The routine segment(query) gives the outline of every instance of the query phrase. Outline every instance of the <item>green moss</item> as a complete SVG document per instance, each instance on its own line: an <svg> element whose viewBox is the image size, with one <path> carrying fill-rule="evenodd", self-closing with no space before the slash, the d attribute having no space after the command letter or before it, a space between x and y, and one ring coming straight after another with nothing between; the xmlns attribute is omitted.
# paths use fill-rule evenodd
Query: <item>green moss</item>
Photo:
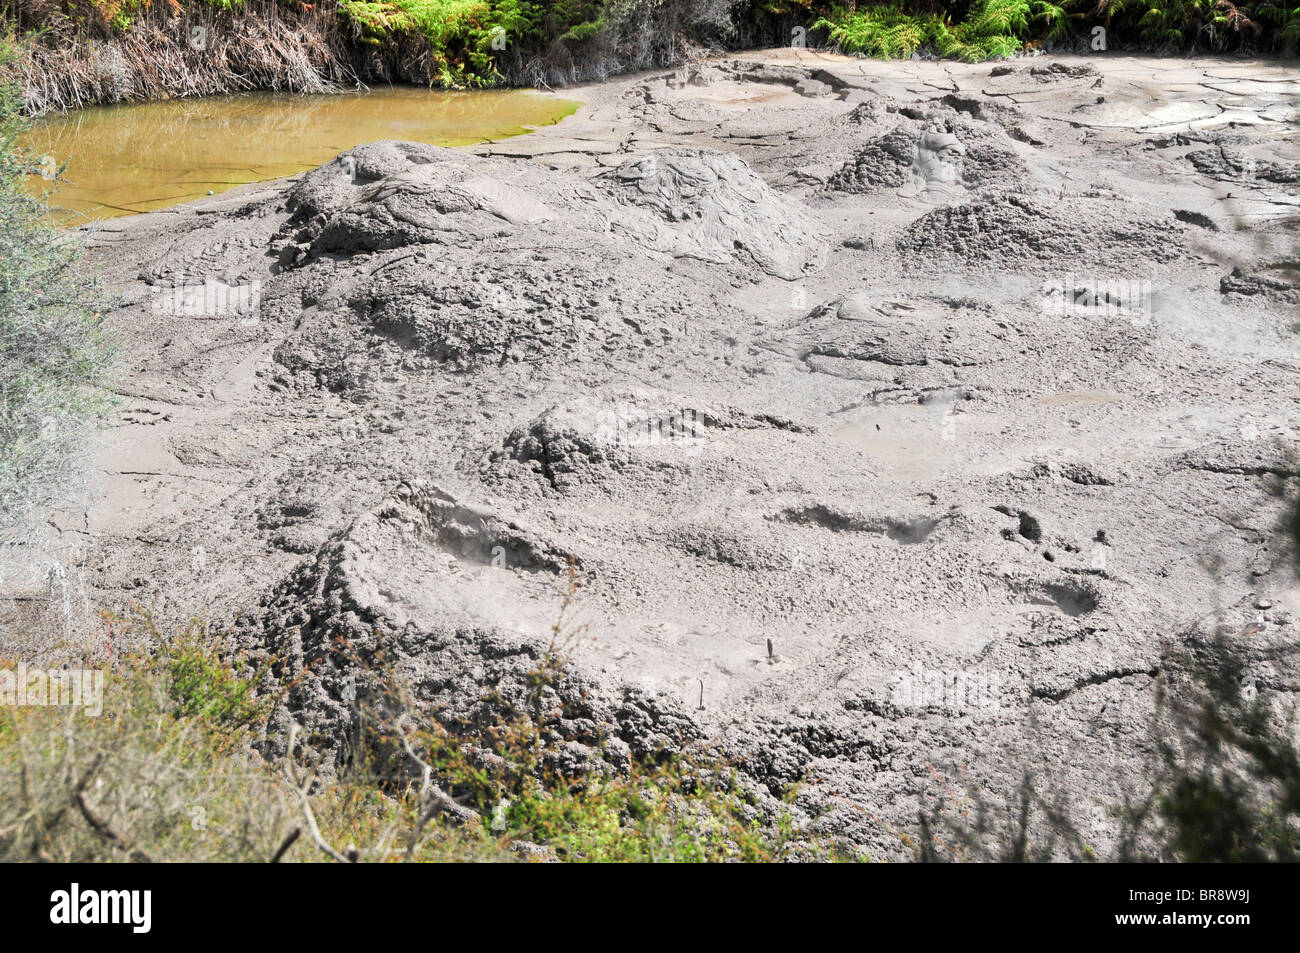
<svg viewBox="0 0 1300 953"><path fill-rule="evenodd" d="M339 8L357 27L364 42L380 45L418 37L427 42L442 84L446 86L482 86L498 82L501 77L495 66L496 47L516 39L528 25L517 0L386 0L339 0Z"/></svg>

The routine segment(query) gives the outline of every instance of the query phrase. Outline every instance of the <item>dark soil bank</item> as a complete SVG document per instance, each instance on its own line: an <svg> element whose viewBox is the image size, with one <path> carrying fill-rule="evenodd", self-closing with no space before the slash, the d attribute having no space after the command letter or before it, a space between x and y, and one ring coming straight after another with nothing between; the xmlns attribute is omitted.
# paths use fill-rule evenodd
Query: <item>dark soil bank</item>
<svg viewBox="0 0 1300 953"><path fill-rule="evenodd" d="M819 47L889 59L939 57L970 62L1007 58L1023 52L1197 51L1292 55L1300 32L1300 11L1259 3L1156 6L1156 0L1143 0L1100 14L1091 0L1066 0L1060 5L1019 0L953 0L939 4L861 5L851 10L812 0L775 4L754 0L546 0L525 4L515 0L132 0L20 0L0 13L28 48L23 64L28 113L102 103L222 93L251 89L321 92L364 83L409 83L450 87L501 85L555 87L680 63L699 53L766 46Z"/></svg>

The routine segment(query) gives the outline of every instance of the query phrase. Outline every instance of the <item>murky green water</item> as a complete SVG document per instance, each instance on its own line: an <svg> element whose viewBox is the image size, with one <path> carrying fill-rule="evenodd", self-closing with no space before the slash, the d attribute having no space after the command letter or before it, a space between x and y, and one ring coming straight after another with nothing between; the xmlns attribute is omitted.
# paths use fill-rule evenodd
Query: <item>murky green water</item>
<svg viewBox="0 0 1300 953"><path fill-rule="evenodd" d="M73 221L138 213L181 203L243 184L293 174L314 168L353 146L386 138L453 146L511 137L557 122L575 111L578 103L530 91L446 92L407 88L388 88L353 94L318 96L257 93L234 96L92 108L39 120L25 137L26 146L43 161L46 172L68 162L62 181L50 181L36 174L29 179L34 191L48 191L50 204L61 219Z"/></svg>

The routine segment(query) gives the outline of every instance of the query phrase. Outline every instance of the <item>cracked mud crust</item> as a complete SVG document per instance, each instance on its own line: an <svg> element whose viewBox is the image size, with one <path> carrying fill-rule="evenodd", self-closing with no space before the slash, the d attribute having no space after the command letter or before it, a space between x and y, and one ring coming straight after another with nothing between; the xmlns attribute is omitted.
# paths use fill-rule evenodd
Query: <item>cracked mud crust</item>
<svg viewBox="0 0 1300 953"><path fill-rule="evenodd" d="M1102 851L1116 832L1105 808L1141 786L1155 679L1192 622L1217 611L1241 624L1243 646L1296 641L1300 593L1275 542L1274 480L1294 478L1300 383L1297 102L1300 84L1284 64L1103 56L992 66L928 62L876 63L785 49L580 88L578 116L529 136L457 151L392 141L359 147L310 174L95 228L89 235L96 270L121 299L107 320L128 342L122 416L99 456L104 494L88 512L62 515L54 550L86 565L92 604L154 603L177 616L206 612L300 678L285 710L342 757L365 676L337 662L311 667L340 633L366 652L382 643L421 701L466 721L489 687L510 694L546 643L573 565L584 637L573 649L574 744L605 735L635 753L717 736L731 760L774 795L802 781L795 809L877 858L909 856L902 839L923 799L966 784L995 802L1012 799L1027 768L1071 791L1087 839ZM158 305L184 275L261 285L255 316L175 314ZM1294 692L1298 672L1273 670L1259 684Z"/></svg>

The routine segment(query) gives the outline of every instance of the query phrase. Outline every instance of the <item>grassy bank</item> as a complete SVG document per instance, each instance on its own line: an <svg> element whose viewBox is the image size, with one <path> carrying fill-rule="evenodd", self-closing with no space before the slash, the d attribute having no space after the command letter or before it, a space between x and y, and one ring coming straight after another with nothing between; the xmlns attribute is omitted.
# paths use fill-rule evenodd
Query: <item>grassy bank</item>
<svg viewBox="0 0 1300 953"><path fill-rule="evenodd" d="M455 87L496 85L555 86L641 69L672 65L699 51L807 43L870 56L897 58L919 53L974 61L1012 55L1027 48L1291 53L1300 39L1300 8L1291 0L1182 0L1167 4L1157 0L906 0L889 3L828 3L815 0L315 0L36 0L0 8L9 28L27 39L22 71L29 113L101 103L261 89L320 92L367 82L404 82Z"/></svg>
<svg viewBox="0 0 1300 953"><path fill-rule="evenodd" d="M454 861L702 862L836 858L833 846L797 831L783 814L765 814L729 767L711 761L707 751L652 759L576 775L553 767L562 746L551 729L557 718L545 691L563 672L564 660L549 653L533 672L534 693L520 710L498 708L496 722L470 737L412 715L401 684L388 678L386 696L368 709L360 752L341 773L321 776L311 746L291 736L284 757L262 757L263 724L288 690L225 649L225 643L199 623L169 637L159 632L147 614L109 621L117 639L139 636L157 648L95 664L103 680L101 707L0 706L0 859L8 861L318 861L355 862Z"/></svg>
<svg viewBox="0 0 1300 953"><path fill-rule="evenodd" d="M155 861L498 862L765 862L864 859L794 819L798 813L768 799L707 747L573 771L563 770L562 707L551 689L564 675L565 661L555 652L544 654L531 674L532 691L520 706L484 695L493 719L467 734L417 714L401 682L378 671L386 690L362 707L363 732L354 757L338 772L319 772L319 756L299 734L271 741L284 753L267 757L266 721L293 689L247 661L201 622L171 635L160 632L146 612L106 621L114 639L150 642L152 650L80 663L104 680L95 705L0 704L0 860L60 862ZM1109 808L1119 835L1104 854L1093 847L1067 791L1054 790L1035 779L1039 765L1027 761L1017 801L990 803L979 789L922 808L911 830L892 831L920 862L985 861L1293 862L1300 854L1300 751L1292 734L1295 708L1243 692L1249 660L1228 630L1184 633L1188 643L1167 655L1157 687L1158 711L1148 727L1149 770L1134 796ZM0 659L0 675L17 668L10 660Z"/></svg>

